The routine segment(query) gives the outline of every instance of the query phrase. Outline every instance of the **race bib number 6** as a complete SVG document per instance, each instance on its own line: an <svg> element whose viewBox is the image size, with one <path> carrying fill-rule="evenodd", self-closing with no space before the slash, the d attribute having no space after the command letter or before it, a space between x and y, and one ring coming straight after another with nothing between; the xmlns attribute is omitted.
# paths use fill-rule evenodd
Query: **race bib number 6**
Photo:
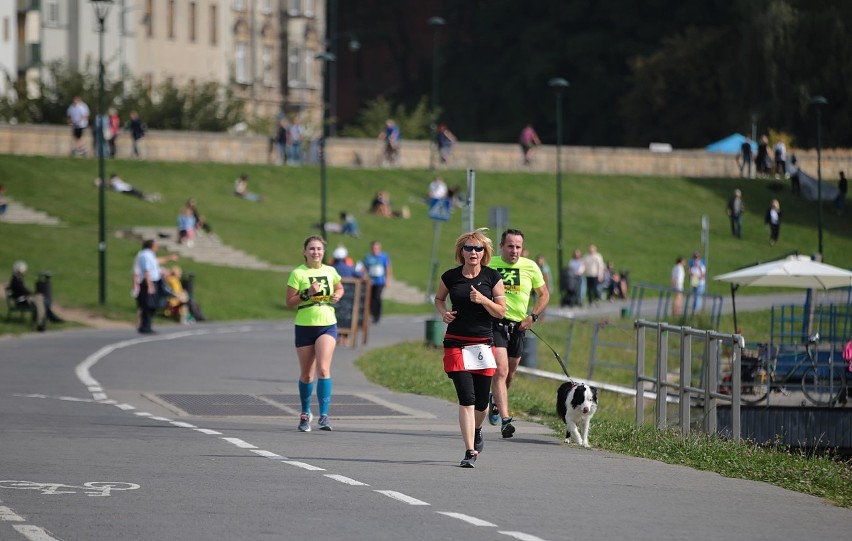
<svg viewBox="0 0 852 541"><path fill-rule="evenodd" d="M470 370L479 370L496 368L496 361L490 345L482 344L462 346L462 356L465 369Z"/></svg>

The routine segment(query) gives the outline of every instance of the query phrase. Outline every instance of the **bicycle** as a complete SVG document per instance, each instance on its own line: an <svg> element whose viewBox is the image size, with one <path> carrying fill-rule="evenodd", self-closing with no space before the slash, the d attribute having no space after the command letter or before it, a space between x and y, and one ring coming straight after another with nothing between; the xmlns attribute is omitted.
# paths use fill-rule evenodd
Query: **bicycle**
<svg viewBox="0 0 852 541"><path fill-rule="evenodd" d="M744 363L742 369L741 401L747 404L757 404L767 399L770 391L782 393L786 396L791 392L783 385L794 380L794 376L800 367L807 365L802 373L800 385L802 393L812 403L819 406L832 406L846 401L846 379L843 366L830 359L827 363L820 363L814 352L821 336L817 333L807 339L804 354L786 373L779 377L777 373L777 355L772 359L773 363L770 365L771 352L764 348L754 363Z"/></svg>

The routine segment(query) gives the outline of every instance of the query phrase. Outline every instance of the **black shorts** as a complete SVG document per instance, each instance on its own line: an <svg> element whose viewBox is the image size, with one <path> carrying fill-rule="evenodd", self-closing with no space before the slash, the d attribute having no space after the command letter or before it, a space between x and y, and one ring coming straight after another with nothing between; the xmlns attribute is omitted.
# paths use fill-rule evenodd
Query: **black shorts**
<svg viewBox="0 0 852 541"><path fill-rule="evenodd" d="M81 139L83 135L84 132L84 128L74 127L72 127L72 133L74 138L77 139Z"/></svg>
<svg viewBox="0 0 852 541"><path fill-rule="evenodd" d="M500 348L506 348L508 357L513 358L519 358L523 355L525 331L519 329L519 323L503 319L504 320L494 320L493 331L494 346Z"/></svg>

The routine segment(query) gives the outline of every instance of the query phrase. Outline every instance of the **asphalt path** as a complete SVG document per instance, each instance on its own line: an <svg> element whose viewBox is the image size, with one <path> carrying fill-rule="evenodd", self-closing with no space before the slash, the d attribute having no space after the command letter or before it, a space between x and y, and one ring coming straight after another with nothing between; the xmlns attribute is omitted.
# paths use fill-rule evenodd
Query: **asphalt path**
<svg viewBox="0 0 852 541"><path fill-rule="evenodd" d="M486 446L474 470L457 467L463 453L457 422L457 405L435 399L391 392L369 383L353 364L364 349L425 337L423 317L390 316L371 330L369 346L337 348L333 370L335 396L357 397L379 407L381 414L350 415L356 406L332 405L333 432L298 433L296 416L188 415L161 398L168 394L277 396L296 394L298 372L291 321L161 327L159 334L143 337L126 330L81 330L0 339L0 540L379 540L569 540L590 538L643 540L847 538L852 513L815 498L762 483L723 478L716 474L598 450L569 447L540 425L521 421L514 439L502 440L497 429L486 424ZM441 371L439 353L421 369ZM589 436L594 446L595 423Z"/></svg>

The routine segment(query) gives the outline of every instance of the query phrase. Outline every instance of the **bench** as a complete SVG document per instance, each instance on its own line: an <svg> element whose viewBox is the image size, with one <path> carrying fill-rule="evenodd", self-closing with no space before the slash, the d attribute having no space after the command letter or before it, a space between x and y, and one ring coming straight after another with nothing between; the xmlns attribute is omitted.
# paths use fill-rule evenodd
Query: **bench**
<svg viewBox="0 0 852 541"><path fill-rule="evenodd" d="M7 308L7 315L6 320L11 322L13 316L17 315L19 321L23 322L26 315L30 315L33 322L35 321L36 315L35 308L28 302L19 303L12 295L11 289L7 288L5 290L5 296Z"/></svg>

